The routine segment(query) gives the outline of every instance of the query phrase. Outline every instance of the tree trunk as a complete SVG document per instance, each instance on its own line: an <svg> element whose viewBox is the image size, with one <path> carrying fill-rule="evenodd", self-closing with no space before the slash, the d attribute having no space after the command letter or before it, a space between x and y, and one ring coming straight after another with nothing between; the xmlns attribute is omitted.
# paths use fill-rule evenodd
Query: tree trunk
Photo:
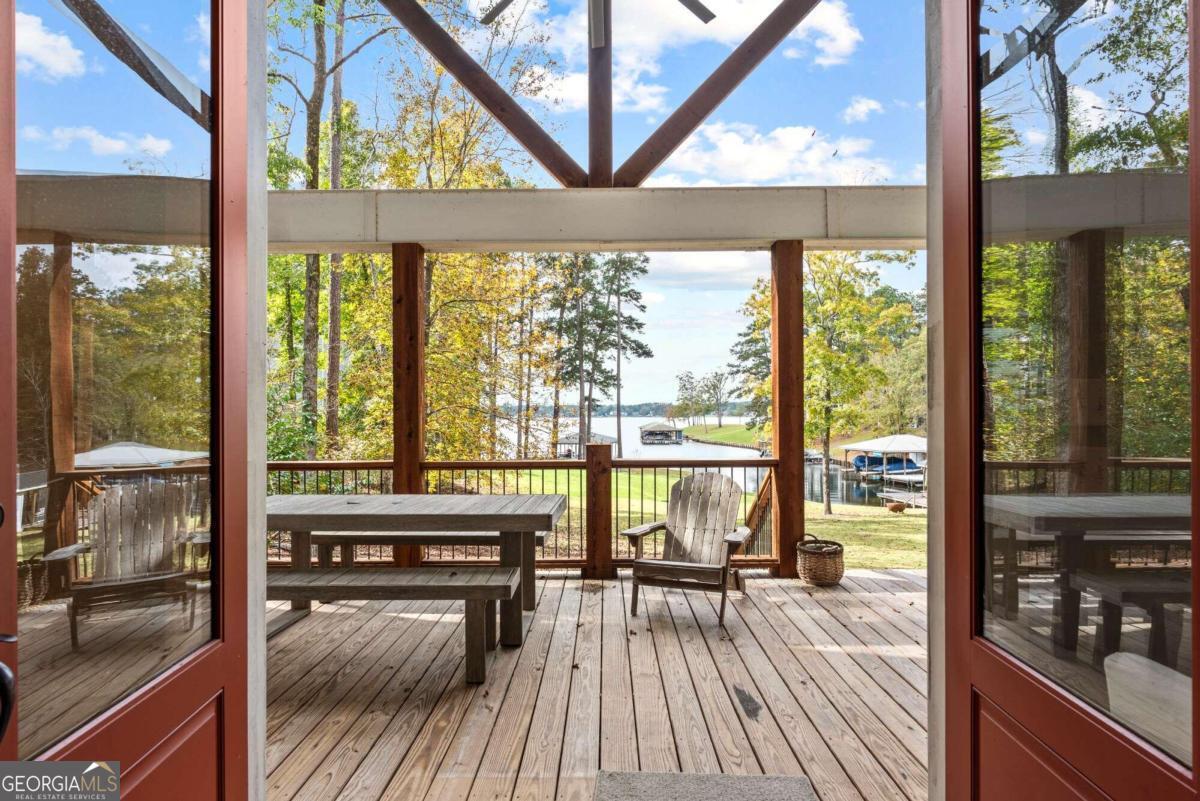
<svg viewBox="0 0 1200 801"><path fill-rule="evenodd" d="M306 436L306 457L313 460L316 454L316 427L318 416L318 367L320 280L320 255L307 253L305 271L303 348L302 413ZM314 42L313 73L312 91L306 103L305 158L308 170L306 189L318 189L320 176L320 127L325 95L327 72L325 16L325 0L315 0L316 11L311 19Z"/></svg>
<svg viewBox="0 0 1200 801"><path fill-rule="evenodd" d="M329 316L325 422L326 447L328 453L335 453L338 449L340 397L340 365L342 344L341 327L341 284L342 254L330 254ZM338 69L332 76L329 178L330 190L340 189L342 185L342 146L341 119L343 100L342 85L343 81L342 70ZM345 0L340 0L337 5L333 61L339 63L344 53L346 7Z"/></svg>
<svg viewBox="0 0 1200 801"><path fill-rule="evenodd" d="M621 396L622 331L621 308L621 295L618 290L616 298L617 323L616 338L616 386L615 390L617 453L618 458L624 458L623 448Z"/></svg>
<svg viewBox="0 0 1200 801"><path fill-rule="evenodd" d="M831 496L831 489L830 485L831 475L830 436L829 430L827 427L824 437L822 459L822 492L823 514L827 516L832 515Z"/></svg>
<svg viewBox="0 0 1200 801"><path fill-rule="evenodd" d="M532 452L530 445L533 415L532 398L532 379L533 363L532 352L526 354L525 397L524 441L526 448L525 458L529 458ZM529 305L527 324L530 338L532 339L535 323L534 305L533 301Z"/></svg>
<svg viewBox="0 0 1200 801"><path fill-rule="evenodd" d="M94 372L94 322L85 316L80 322L78 333L78 345L79 361L78 368L74 434L76 453L92 450L93 428L93 404L95 391Z"/></svg>
<svg viewBox="0 0 1200 801"><path fill-rule="evenodd" d="M581 296L577 300L577 311L576 353L578 368L578 397L579 433L578 443L580 455L586 452L586 445L589 439L588 435L585 399L584 333L583 316L583 300Z"/></svg>

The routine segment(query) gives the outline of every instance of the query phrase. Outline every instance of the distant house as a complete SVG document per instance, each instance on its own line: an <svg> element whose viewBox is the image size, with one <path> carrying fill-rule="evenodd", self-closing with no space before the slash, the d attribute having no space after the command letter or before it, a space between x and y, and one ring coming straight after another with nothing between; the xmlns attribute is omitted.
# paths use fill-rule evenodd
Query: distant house
<svg viewBox="0 0 1200 801"><path fill-rule="evenodd" d="M649 445L676 444L682 444L684 440L683 430L664 422L655 422L642 425L639 429L641 443Z"/></svg>

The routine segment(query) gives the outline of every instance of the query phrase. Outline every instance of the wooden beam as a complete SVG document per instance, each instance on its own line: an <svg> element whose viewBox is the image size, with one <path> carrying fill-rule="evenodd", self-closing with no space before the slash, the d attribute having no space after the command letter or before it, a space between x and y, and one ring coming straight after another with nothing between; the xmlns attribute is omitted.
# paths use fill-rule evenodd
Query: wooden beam
<svg viewBox="0 0 1200 801"><path fill-rule="evenodd" d="M588 0L596 13L589 15L589 26L594 28L600 19L603 45L589 47L589 103L588 107L589 123L589 187L611 187L613 183L612 62L612 0Z"/></svg>
<svg viewBox="0 0 1200 801"><path fill-rule="evenodd" d="M771 313L772 399L772 432L773 454L778 461L774 472L772 508L774 551L779 560L778 568L773 572L782 577L794 577L796 573L796 546L804 537L804 431L803 306L803 242L796 240L775 242L771 250L772 294Z"/></svg>
<svg viewBox="0 0 1200 801"><path fill-rule="evenodd" d="M420 493L424 490L421 463L424 457L425 381L424 367L425 349L425 250L419 244L399 243L393 245L392 325L393 389L393 493ZM420 546L393 546L393 561L400 566L415 566L421 562Z"/></svg>
<svg viewBox="0 0 1200 801"><path fill-rule="evenodd" d="M613 466L612 445L604 443L587 443L586 448L586 497L587 505L585 527L586 564L583 571L584 578L598 579L615 577L616 573L612 558L613 541L612 492L612 472Z"/></svg>
<svg viewBox="0 0 1200 801"><path fill-rule="evenodd" d="M45 554L74 542L74 480L64 474L73 470L75 457L74 402L72 240L65 236L54 236L51 281L48 303L50 427L50 483L43 536L43 547ZM68 576L68 562L53 564L49 578L52 593L64 590Z"/></svg>
<svg viewBox="0 0 1200 801"><path fill-rule="evenodd" d="M1109 428L1107 346L1109 340L1106 304L1106 258L1112 243L1109 232L1102 230L1084 230L1066 239L1066 305L1069 427L1066 458L1072 464L1070 492L1108 492Z"/></svg>
<svg viewBox="0 0 1200 801"><path fill-rule="evenodd" d="M568 187L586 187L589 176L570 156L519 104L516 100L487 73L438 23L416 0L379 0L382 4L437 61L561 184Z"/></svg>
<svg viewBox="0 0 1200 801"><path fill-rule="evenodd" d="M817 4L820 0L783 0L767 17L725 60L646 140L616 171L613 185L621 187L639 187L703 122L733 91L788 35Z"/></svg>

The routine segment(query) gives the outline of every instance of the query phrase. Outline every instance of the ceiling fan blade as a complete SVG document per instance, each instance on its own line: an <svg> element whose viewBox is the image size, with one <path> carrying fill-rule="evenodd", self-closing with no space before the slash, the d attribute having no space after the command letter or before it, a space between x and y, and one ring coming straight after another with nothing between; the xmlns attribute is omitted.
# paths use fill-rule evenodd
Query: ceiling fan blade
<svg viewBox="0 0 1200 801"><path fill-rule="evenodd" d="M511 5L514 0L498 0L495 5L480 18L480 22L485 25L490 25L507 7Z"/></svg>
<svg viewBox="0 0 1200 801"><path fill-rule="evenodd" d="M702 22L706 24L715 18L715 14L709 9L699 0L679 0L680 3L698 17Z"/></svg>

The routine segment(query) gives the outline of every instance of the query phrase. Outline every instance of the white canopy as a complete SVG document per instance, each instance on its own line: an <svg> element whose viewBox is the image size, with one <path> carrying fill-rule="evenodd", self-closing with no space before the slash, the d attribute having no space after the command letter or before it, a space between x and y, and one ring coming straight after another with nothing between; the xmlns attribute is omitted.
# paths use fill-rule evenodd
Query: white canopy
<svg viewBox="0 0 1200 801"><path fill-rule="evenodd" d="M897 434L849 444L841 445L841 451L859 451L869 453L886 453L890 454L927 453L927 439L919 436L904 434Z"/></svg>
<svg viewBox="0 0 1200 801"><path fill-rule="evenodd" d="M75 455L75 469L129 468L155 466L166 466L196 460L207 459L208 455L207 451L191 451L163 448L132 442L120 442Z"/></svg>
<svg viewBox="0 0 1200 801"><path fill-rule="evenodd" d="M681 430L665 422L651 422L639 426L639 431L666 432L673 432Z"/></svg>

